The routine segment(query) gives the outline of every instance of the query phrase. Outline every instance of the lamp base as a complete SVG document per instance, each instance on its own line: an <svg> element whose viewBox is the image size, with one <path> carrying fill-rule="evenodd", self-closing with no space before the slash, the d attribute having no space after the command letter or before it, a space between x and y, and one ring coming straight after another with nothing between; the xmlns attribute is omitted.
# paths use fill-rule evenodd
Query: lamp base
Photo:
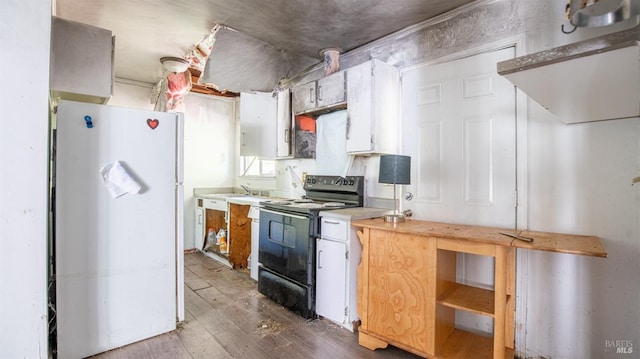
<svg viewBox="0 0 640 359"><path fill-rule="evenodd" d="M389 215L385 215L384 217L384 221L388 223L398 223L405 222L405 217L402 215L395 214L391 214Z"/></svg>

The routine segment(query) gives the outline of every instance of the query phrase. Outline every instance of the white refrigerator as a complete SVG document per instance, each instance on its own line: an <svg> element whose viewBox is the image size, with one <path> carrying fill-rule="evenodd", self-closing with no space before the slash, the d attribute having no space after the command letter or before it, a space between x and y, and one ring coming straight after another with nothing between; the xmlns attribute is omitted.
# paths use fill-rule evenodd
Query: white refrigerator
<svg viewBox="0 0 640 359"><path fill-rule="evenodd" d="M55 152L54 211L57 340L58 358L82 358L174 330L177 322L183 319L183 168L183 119L182 114L156 112L60 100L57 108Z"/></svg>

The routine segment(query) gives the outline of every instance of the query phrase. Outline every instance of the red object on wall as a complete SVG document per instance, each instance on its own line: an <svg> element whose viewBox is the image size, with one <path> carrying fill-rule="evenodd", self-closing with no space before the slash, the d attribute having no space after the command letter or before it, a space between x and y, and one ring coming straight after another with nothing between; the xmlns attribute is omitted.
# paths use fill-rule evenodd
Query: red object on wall
<svg viewBox="0 0 640 359"><path fill-rule="evenodd" d="M299 115L295 117L294 149L293 150L295 158L315 158L316 148L316 121L314 117Z"/></svg>
<svg viewBox="0 0 640 359"><path fill-rule="evenodd" d="M306 131L314 133L316 132L316 122L315 118L307 116L295 116L296 125L296 129L304 131Z"/></svg>

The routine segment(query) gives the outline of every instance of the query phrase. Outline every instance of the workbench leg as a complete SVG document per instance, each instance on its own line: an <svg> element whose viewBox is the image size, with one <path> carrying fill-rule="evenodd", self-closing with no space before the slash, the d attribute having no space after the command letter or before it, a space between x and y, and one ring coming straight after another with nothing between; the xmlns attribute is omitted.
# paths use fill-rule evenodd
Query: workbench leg
<svg viewBox="0 0 640 359"><path fill-rule="evenodd" d="M495 297L494 320L494 335L493 358L496 359L503 359L505 356L505 324L507 300L507 281L508 277L507 272L507 247L501 246L496 246L495 267L495 286L494 293Z"/></svg>
<svg viewBox="0 0 640 359"><path fill-rule="evenodd" d="M516 248L509 248L507 251L507 286L506 290L507 298L505 321L505 346L511 349L515 349L515 309L516 287Z"/></svg>
<svg viewBox="0 0 640 359"><path fill-rule="evenodd" d="M388 344L388 343L384 341L360 331L358 334L359 341L359 345L371 350L387 348Z"/></svg>

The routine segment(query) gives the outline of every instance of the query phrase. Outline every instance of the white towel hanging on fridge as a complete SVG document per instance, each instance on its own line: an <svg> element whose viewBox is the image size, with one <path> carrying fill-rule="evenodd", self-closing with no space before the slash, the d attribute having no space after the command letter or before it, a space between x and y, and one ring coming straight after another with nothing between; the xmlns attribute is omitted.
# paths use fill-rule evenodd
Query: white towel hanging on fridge
<svg viewBox="0 0 640 359"><path fill-rule="evenodd" d="M100 170L105 186L112 196L112 197L116 198L128 193L135 194L139 193L141 189L141 185L133 178L119 161L114 161L103 166Z"/></svg>

